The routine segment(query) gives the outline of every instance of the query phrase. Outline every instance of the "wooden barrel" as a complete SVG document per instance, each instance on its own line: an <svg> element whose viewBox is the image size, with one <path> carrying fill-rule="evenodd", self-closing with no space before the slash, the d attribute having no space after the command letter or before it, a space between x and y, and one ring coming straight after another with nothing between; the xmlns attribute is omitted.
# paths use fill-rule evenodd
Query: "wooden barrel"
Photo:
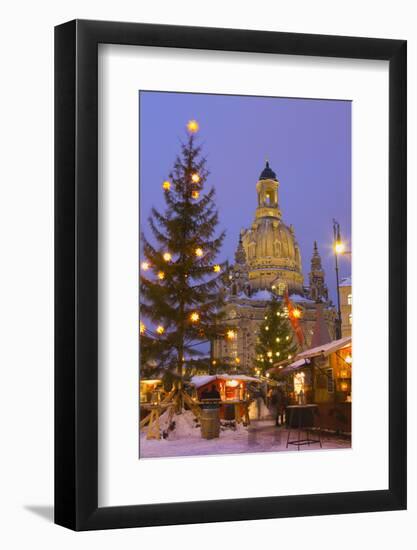
<svg viewBox="0 0 417 550"><path fill-rule="evenodd" d="M209 439L218 438L220 431L220 423L219 406L214 408L202 408L201 413L200 419L201 427L201 434L202 438Z"/></svg>

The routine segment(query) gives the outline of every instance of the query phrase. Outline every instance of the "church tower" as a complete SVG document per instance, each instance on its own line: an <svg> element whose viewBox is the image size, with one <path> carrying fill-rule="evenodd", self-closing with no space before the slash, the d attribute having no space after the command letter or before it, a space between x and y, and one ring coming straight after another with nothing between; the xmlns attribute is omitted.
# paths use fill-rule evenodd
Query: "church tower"
<svg viewBox="0 0 417 550"><path fill-rule="evenodd" d="M325 283L325 275L324 271L322 267L321 259L320 255L318 251L317 243L318 242L314 241L314 245L313 254L311 260L311 270L309 274L309 298L317 302L328 302L328 291L327 287Z"/></svg>
<svg viewBox="0 0 417 550"><path fill-rule="evenodd" d="M282 213L279 206L278 192L280 184L276 174L271 168L268 160L256 183L257 203L254 219L252 225L242 233L242 242L246 255L249 271L249 283L252 291L265 290L271 290L281 295L287 290L291 294L303 295L303 279L300 250L295 235L293 225L287 226L282 219Z"/></svg>
<svg viewBox="0 0 417 550"><path fill-rule="evenodd" d="M232 268L230 274L231 287L232 295L237 295L243 292L249 295L250 291L248 269L246 254L243 245L242 241L242 237L240 234L238 246L235 253L235 263Z"/></svg>

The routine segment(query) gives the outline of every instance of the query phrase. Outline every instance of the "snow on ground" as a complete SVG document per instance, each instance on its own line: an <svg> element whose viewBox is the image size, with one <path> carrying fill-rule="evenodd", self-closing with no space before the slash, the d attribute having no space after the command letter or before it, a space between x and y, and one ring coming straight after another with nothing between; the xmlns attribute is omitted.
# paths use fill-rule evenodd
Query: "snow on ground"
<svg viewBox="0 0 417 550"><path fill-rule="evenodd" d="M169 419L169 412L165 411L160 417L160 430L166 433L170 441L177 440L183 440L200 434L200 428L193 413L190 411L183 411L183 413L178 415L174 414L172 418L171 423L175 422L175 429L171 430L168 429L170 424Z"/></svg>
<svg viewBox="0 0 417 550"><path fill-rule="evenodd" d="M140 443L140 458L210 455L246 453L273 452L283 451L292 452L297 451L297 446L291 444L287 450L286 445L288 431L284 428L276 427L274 421L266 420L252 421L248 428L240 424L236 429L230 428L221 430L219 438L207 440L201 438L199 427L190 427L187 419L180 420L182 426L176 435L170 434L169 439L153 440L146 440L146 432L141 432ZM350 439L327 434L322 434L322 441L323 449L346 449L351 447ZM300 451L312 450L320 450L319 444L311 444L300 447ZM297 431L292 431L291 439L297 437ZM179 416L193 416L189 412ZM183 430L186 423L189 428ZM315 433L310 437L315 437Z"/></svg>

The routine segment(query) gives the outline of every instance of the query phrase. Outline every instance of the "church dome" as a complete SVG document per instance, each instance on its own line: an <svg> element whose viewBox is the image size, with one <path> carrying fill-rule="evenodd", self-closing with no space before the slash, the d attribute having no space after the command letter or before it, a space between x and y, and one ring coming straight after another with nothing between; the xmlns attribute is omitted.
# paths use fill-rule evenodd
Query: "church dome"
<svg viewBox="0 0 417 550"><path fill-rule="evenodd" d="M275 172L270 168L269 163L270 162L266 161L266 165L260 175L259 180L269 180L267 179L273 180L277 180L277 177Z"/></svg>

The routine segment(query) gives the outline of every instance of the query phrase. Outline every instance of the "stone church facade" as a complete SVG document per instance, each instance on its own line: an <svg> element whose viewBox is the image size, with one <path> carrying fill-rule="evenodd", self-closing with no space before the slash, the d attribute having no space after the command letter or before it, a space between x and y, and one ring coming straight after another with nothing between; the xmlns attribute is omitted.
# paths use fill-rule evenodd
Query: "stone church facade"
<svg viewBox="0 0 417 550"><path fill-rule="evenodd" d="M211 358L214 365L242 372L250 372L253 368L256 344L260 325L264 321L265 313L273 296L283 297L287 290L291 302L301 311L300 324L303 331L305 342L302 348L308 348L311 342L318 306L326 323L331 339L335 338L335 327L336 311L329 299L317 243L314 241L309 276L309 285L305 287L302 266L301 252L296 239L294 226L284 224L279 206L279 182L276 175L267 162L256 185L257 203L254 219L250 227L241 231L234 264L230 266L224 279L225 309L224 325L235 333L233 338L222 337L212 342Z"/></svg>

